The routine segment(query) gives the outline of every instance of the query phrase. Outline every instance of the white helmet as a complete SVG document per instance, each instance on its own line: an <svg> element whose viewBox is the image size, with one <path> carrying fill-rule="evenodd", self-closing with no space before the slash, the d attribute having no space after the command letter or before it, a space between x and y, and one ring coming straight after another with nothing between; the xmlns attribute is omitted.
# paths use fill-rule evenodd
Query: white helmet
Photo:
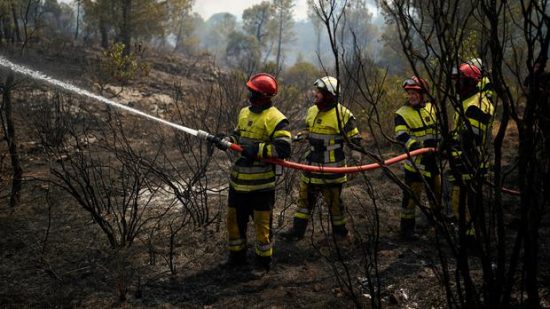
<svg viewBox="0 0 550 309"><path fill-rule="evenodd" d="M472 65L476 67L481 71L483 68L483 63L481 59L479 58L472 58L465 63L471 65Z"/></svg>
<svg viewBox="0 0 550 309"><path fill-rule="evenodd" d="M325 90L335 96L340 92L338 81L336 78L330 76L326 76L319 79L318 79L314 82L314 86L321 89Z"/></svg>

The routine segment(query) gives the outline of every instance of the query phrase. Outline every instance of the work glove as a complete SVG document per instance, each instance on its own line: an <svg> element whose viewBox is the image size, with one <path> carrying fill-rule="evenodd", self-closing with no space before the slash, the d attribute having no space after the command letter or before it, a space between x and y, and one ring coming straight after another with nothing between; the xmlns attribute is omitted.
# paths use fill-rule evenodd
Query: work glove
<svg viewBox="0 0 550 309"><path fill-rule="evenodd" d="M242 156L251 161L252 161L255 159L256 159L258 151L259 151L259 144L257 143L253 143L241 146L243 149L241 153Z"/></svg>
<svg viewBox="0 0 550 309"><path fill-rule="evenodd" d="M209 140L209 142L219 149L225 151L229 148L228 147L225 142L224 144L223 142L230 141L230 138L224 134L223 133L219 133L215 135L215 137L211 140Z"/></svg>
<svg viewBox="0 0 550 309"><path fill-rule="evenodd" d="M449 152L451 148L452 144L452 142L448 140L444 139L441 139L436 147L437 149L436 155L443 159L449 159Z"/></svg>
<svg viewBox="0 0 550 309"><path fill-rule="evenodd" d="M303 132L299 132L294 136L292 138L292 142L299 142L304 140L307 139L308 135L308 134Z"/></svg>

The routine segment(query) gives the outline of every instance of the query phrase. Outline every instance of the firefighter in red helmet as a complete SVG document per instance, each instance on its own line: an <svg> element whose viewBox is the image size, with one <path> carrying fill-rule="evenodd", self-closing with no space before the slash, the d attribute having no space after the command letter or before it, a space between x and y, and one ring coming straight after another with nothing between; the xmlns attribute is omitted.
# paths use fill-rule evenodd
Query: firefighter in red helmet
<svg viewBox="0 0 550 309"><path fill-rule="evenodd" d="M396 140L403 144L407 152L426 147L437 147L439 139L436 111L435 106L427 101L426 95L429 89L429 85L424 79L414 76L403 82L402 88L407 92L408 99L403 106L396 111L394 120ZM441 181L440 170L433 154L427 153L403 162L405 183L408 187L403 190L403 195L401 211L400 236L406 240L415 238L415 227L416 205L420 200L425 187L425 180L434 196L436 205L440 204Z"/></svg>
<svg viewBox="0 0 550 309"><path fill-rule="evenodd" d="M277 94L278 86L276 79L271 75L264 73L260 73L251 77L246 84L249 91L248 98L249 106L242 108L239 114L237 124L231 136L227 137L231 142L241 145L243 149L240 156L233 165L231 170L228 202L227 221L229 258L225 265L231 267L237 267L247 264L247 227L250 216L254 221L256 238L255 251L255 266L253 272L257 275L262 275L269 271L271 265L273 252L272 231L272 212L275 200L275 191L276 175L274 165L262 161L263 158L278 158L283 159L289 157L291 153L291 135L287 128L289 123L287 119L272 103L272 98Z"/></svg>
<svg viewBox="0 0 550 309"><path fill-rule="evenodd" d="M477 201L473 197L473 193L481 189L483 182L473 183L474 176L478 175L482 177L486 174L489 160L488 151L488 143L490 139L494 112L494 108L486 91L481 91L478 86L479 82L483 78L481 70L477 67L469 63L462 63L452 76L455 81L460 105L456 110L453 123L451 150L451 173L450 180L452 184L451 203L453 212L456 218L464 223L467 245L472 245L475 240L475 231L472 221L472 216L480 209L481 205L476 205Z"/></svg>

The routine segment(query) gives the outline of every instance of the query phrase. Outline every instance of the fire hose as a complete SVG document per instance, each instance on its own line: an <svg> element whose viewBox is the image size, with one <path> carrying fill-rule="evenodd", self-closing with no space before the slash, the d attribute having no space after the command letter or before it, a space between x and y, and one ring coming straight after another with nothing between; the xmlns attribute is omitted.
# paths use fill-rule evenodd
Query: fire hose
<svg viewBox="0 0 550 309"><path fill-rule="evenodd" d="M430 152L435 152L436 148L422 148L392 158L384 161L383 163L373 163L359 166L339 167L328 167L302 164L295 162L280 159L272 158L263 159L263 161L273 164L279 165L288 168L311 172L324 173L330 173L347 174L367 171L372 170L386 166L391 165L396 163L418 155ZM196 136L213 143L220 143L226 148L230 149L237 152L242 152L243 148L239 145L225 140L220 140L215 136L204 131L198 129Z"/></svg>

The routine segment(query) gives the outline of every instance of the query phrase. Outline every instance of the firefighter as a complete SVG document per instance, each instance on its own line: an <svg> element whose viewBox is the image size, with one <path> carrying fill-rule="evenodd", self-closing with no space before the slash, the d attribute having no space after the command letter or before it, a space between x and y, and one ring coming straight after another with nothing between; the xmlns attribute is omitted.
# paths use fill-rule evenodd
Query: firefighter
<svg viewBox="0 0 550 309"><path fill-rule="evenodd" d="M346 140L360 146L361 138L356 124L356 120L352 113L338 102L339 87L337 79L333 77L327 76L314 81L314 105L309 108L306 115L304 136L308 139L310 148L306 157L308 164L317 166L330 167L342 167L346 166L344 147ZM342 186L347 180L346 174L338 174L303 172L300 183L298 208L294 216L292 228L282 233L282 237L288 240L299 240L304 237L308 223L318 195L322 196L328 208L332 227L333 236L338 240L347 239L348 233L344 211L344 206L341 199Z"/></svg>
<svg viewBox="0 0 550 309"><path fill-rule="evenodd" d="M405 104L396 111L394 120L396 140L403 144L407 152L426 147L437 147L439 138L435 106L426 100L429 84L423 79L414 76L403 82L402 87L406 91L408 98ZM415 239L415 225L416 205L420 200L426 181L435 199L434 205L440 206L441 182L440 172L434 154L429 153L417 156L412 161L408 160L403 162L405 184L408 188L403 190L403 196L401 209L400 234L401 238L408 240Z"/></svg>
<svg viewBox="0 0 550 309"><path fill-rule="evenodd" d="M262 158L278 158L283 159L289 157L291 153L291 134L287 128L289 123L286 117L273 105L272 98L277 94L278 86L276 79L268 74L260 73L251 77L246 84L249 91L248 101L250 105L241 109L238 117L238 121L232 135L226 138L231 142L241 145L243 149L240 156L233 165L231 171L228 201L227 224L229 243L229 257L225 267L239 267L247 264L247 227L250 216L254 221L256 239L254 273L259 276L268 272L271 266L273 253L272 230L272 212L275 200L275 191L276 175L274 165L262 162ZM224 149L223 144L217 144L218 148Z"/></svg>
<svg viewBox="0 0 550 309"><path fill-rule="evenodd" d="M471 65L472 65L478 68L482 75L477 85L477 87L481 92L485 92L488 99L492 102L496 96L493 86L484 65L483 66L483 61L479 58L473 58L464 63Z"/></svg>
<svg viewBox="0 0 550 309"><path fill-rule="evenodd" d="M460 105L454 116L451 147L451 172L450 181L452 185L451 204L454 216L465 223L467 240L474 240L475 230L471 221L471 212L478 210L479 205L475 205L476 201L471 194L481 189L482 183L472 184L472 180L475 175L483 177L487 172L488 162L488 144L491 134L494 109L486 91L481 91L478 86L479 82L483 78L481 70L472 64L464 63L459 66L455 76L456 90L459 97Z"/></svg>

